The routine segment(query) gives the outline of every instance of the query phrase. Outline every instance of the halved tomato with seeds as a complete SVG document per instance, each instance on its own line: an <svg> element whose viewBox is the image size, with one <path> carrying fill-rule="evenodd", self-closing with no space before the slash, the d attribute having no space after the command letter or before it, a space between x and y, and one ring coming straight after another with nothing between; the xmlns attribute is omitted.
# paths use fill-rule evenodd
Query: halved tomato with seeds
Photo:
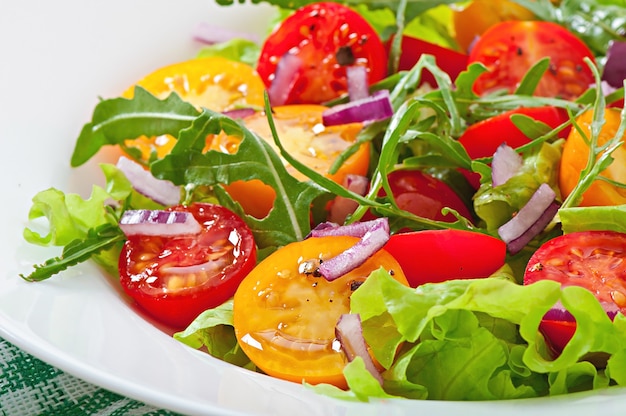
<svg viewBox="0 0 626 416"><path fill-rule="evenodd" d="M190 212L203 227L200 233L192 235L170 236L158 236L136 235L129 236L123 247L119 261L120 282L123 288L143 309L160 322L178 329L184 328L201 312L220 305L234 294L239 284L256 264L256 246L251 230L242 219L224 207L205 203L195 203L189 206L175 206L169 210Z"/></svg>
<svg viewBox="0 0 626 416"><path fill-rule="evenodd" d="M524 284L531 284L540 280L551 280L559 282L563 286L581 286L593 293L607 311L626 313L626 234L613 231L585 231L570 233L550 240L542 245L529 260L524 277ZM574 320L556 320L549 317L544 318L540 328L552 346L559 352L574 334L576 327Z"/></svg>

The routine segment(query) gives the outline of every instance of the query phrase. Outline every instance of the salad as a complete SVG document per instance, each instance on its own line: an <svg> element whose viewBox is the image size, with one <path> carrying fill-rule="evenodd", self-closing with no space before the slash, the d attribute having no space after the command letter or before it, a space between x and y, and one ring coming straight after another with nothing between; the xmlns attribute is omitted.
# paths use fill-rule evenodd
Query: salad
<svg viewBox="0 0 626 416"><path fill-rule="evenodd" d="M28 228L23 234L30 243L63 246L63 255L37 266L25 280L42 280L90 258L119 278L121 286L148 314L177 330L175 338L231 363L310 386L321 393L348 399L390 398L453 400L486 400L544 396L624 384L626 290L623 285L625 248L623 121L623 68L619 68L620 25L626 10L620 2L475 2L451 7L452 2L396 3L375 9L331 3L293 4L261 46L242 38L216 43L189 61L172 64L148 75L120 97L102 100L78 138L71 163L79 167L109 144L121 149L117 165L102 165L107 186L96 187L88 200L52 188L35 195L29 219L47 218L50 233L42 235ZM494 3L513 10L514 16L499 14L501 22L477 22ZM475 33L462 35L468 21L476 22Z"/></svg>

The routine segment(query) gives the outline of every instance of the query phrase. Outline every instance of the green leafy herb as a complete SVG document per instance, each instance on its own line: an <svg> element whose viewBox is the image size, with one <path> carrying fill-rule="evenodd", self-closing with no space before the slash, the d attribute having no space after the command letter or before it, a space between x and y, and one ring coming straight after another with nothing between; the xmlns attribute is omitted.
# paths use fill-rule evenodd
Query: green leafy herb
<svg viewBox="0 0 626 416"><path fill-rule="evenodd" d="M110 224L104 224L97 228L88 230L86 238L73 240L65 246L61 256L50 259L44 263L36 266L34 271L27 275L19 275L24 279L28 281L39 281L44 280L70 267L88 260L106 250L125 240L125 236L118 227Z"/></svg>

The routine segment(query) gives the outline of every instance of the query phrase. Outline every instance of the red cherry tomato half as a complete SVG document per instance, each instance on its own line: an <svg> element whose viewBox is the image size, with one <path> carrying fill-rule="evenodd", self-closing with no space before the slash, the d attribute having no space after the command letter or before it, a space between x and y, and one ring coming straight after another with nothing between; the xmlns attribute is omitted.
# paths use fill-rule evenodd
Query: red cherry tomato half
<svg viewBox="0 0 626 416"><path fill-rule="evenodd" d="M359 65L368 68L369 83L375 83L386 76L387 66L387 57L385 49L377 33L359 14L346 6L330 2L321 2L305 6L297 10L280 24L269 36L263 45L257 67L257 71L269 89L276 75L277 66L285 54L289 53L298 57L302 64L291 82L291 90L284 104L313 103L321 103L335 98L347 92L346 67L352 65Z"/></svg>
<svg viewBox="0 0 626 416"><path fill-rule="evenodd" d="M505 21L494 25L481 36L472 48L469 55L469 63L482 62L489 70L478 77L474 85L474 91L480 95L500 89L505 89L513 93L528 70L540 60L546 57L550 57L550 66L540 81L535 92L536 96L556 97L567 99L574 99L581 95L594 81L593 73L584 61L586 57L594 61L593 55L585 43L565 28L555 23L543 21Z"/></svg>
<svg viewBox="0 0 626 416"><path fill-rule="evenodd" d="M473 216L461 198L443 181L419 170L397 170L388 175L389 184L397 205L404 210L425 218L439 221L454 222L457 218L449 213L443 214L442 209L447 207L455 210L461 215L471 221ZM379 196L384 196L385 192L381 190Z"/></svg>
<svg viewBox="0 0 626 416"><path fill-rule="evenodd" d="M149 314L160 322L176 328L183 328L204 310L218 306L233 296L239 284L256 265L256 245L251 231L243 220L226 208L213 204L195 203L189 206L175 206L169 210L190 212L203 227L199 234L169 237L151 236L130 236L123 246L119 262L120 282L124 290Z"/></svg>
<svg viewBox="0 0 626 416"><path fill-rule="evenodd" d="M430 230L402 233L392 235L384 248L395 257L400 264L411 287L415 287L427 283L436 283L454 279L461 279L488 277L504 265L506 253L506 243L496 238L484 234L467 231L447 229L449 230Z"/></svg>
<svg viewBox="0 0 626 416"><path fill-rule="evenodd" d="M401 52L399 60L398 70L410 70L418 61L423 54L433 55L438 66L441 69L449 75L453 82L459 74L467 68L468 59L468 55L424 40L404 35L402 38L401 47ZM422 81L427 82L433 86L437 85L434 76L429 71L425 71L422 76ZM393 39L392 37L386 44L387 50L391 45Z"/></svg>
<svg viewBox="0 0 626 416"><path fill-rule="evenodd" d="M550 240L542 245L529 260L524 277L524 284L531 284L540 280L551 280L560 282L562 286L581 286L592 292L601 303L605 304L605 309L619 309L622 313L626 313L626 234L613 231L586 231L567 234ZM572 336L575 328L575 323L564 321L544 320L540 327L550 344L556 348L562 349Z"/></svg>

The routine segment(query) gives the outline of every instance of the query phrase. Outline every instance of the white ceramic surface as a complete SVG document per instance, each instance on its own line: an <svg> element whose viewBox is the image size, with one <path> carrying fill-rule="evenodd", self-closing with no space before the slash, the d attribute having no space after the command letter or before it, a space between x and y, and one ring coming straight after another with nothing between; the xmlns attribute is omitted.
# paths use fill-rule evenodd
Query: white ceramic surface
<svg viewBox="0 0 626 416"><path fill-rule="evenodd" d="M224 26L250 29L262 34L273 11L269 6L234 6L222 9L209 0L2 0L0 9L0 176L2 199L0 206L0 335L36 356L72 374L116 392L161 407L187 414L254 415L459 415L527 415L531 412L573 416L594 414L615 415L626 413L626 392L621 389L550 399L487 403L423 402L402 400L371 403L349 403L318 396L299 385L273 379L234 367L180 344L142 318L100 270L88 263L42 283L25 283L17 274L28 272L33 264L59 254L58 250L29 246L20 237L34 193L50 187L88 195L91 185L102 181L96 162L71 170L68 161L79 130L88 119L99 97L114 97L143 75L160 66L191 57L200 45L191 40L192 27L204 21Z"/></svg>

